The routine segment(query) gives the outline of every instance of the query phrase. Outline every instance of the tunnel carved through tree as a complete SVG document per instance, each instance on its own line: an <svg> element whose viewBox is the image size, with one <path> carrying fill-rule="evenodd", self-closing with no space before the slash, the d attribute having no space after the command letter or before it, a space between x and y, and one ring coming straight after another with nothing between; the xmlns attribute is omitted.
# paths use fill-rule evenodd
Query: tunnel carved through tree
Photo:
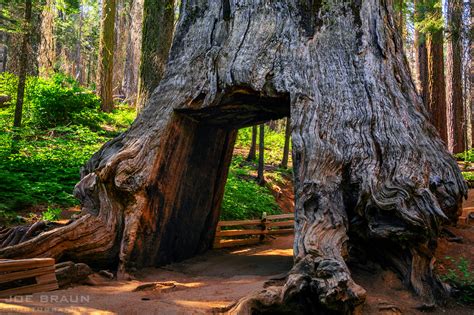
<svg viewBox="0 0 474 315"><path fill-rule="evenodd" d="M143 266L154 266L187 258L208 249L212 243L237 128L291 115L295 192L295 222L294 267L285 278L240 301L232 312L272 311L320 313L324 310L349 313L363 303L366 292L352 280L347 259L378 259L381 264L396 269L406 284L430 303L447 292L432 270L432 261L440 226L457 218L467 188L456 164L427 118L427 114L412 82L389 0L337 1L324 2L308 0L263 1L251 0L222 1L182 0L180 16L165 75L144 109L128 131L103 146L84 167L74 194L81 200L83 216L65 227L45 232L30 240L0 249L1 258L50 257L86 262L93 266L116 265L121 276Z"/></svg>

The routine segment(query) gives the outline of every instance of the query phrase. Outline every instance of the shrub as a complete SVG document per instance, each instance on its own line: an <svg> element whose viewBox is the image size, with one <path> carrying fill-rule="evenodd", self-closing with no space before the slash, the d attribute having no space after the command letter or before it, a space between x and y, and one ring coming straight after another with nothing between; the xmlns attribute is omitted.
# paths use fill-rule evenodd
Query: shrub
<svg viewBox="0 0 474 315"><path fill-rule="evenodd" d="M103 119L98 111L100 104L99 98L89 90L82 87L73 79L61 73L56 73L49 78L27 77L24 103L23 118L24 124L34 127L44 128L43 129L74 124L80 124L90 126L97 126ZM12 97L11 105L16 102L16 94L18 78L12 74L6 73L0 74L0 94L5 94ZM6 120L12 120L14 110L14 106L9 106L8 114L3 117L10 116Z"/></svg>
<svg viewBox="0 0 474 315"><path fill-rule="evenodd" d="M459 161L474 162L474 149L472 149L456 154L455 153L455 158Z"/></svg>
<svg viewBox="0 0 474 315"><path fill-rule="evenodd" d="M457 291L455 295L461 302L471 304L469 303L474 303L474 272L471 267L469 262L463 257L461 257L457 260L449 256L445 258L454 266L454 268L450 268L445 275L441 276L442 280L445 281L454 287Z"/></svg>
<svg viewBox="0 0 474 315"><path fill-rule="evenodd" d="M99 116L94 114L94 108L96 114L100 104L99 98L90 91L80 87L78 83L69 77L62 74L55 74L50 79L36 78L28 89L28 98L30 102L32 115L31 120L34 125L43 128L48 128L73 124L88 124L99 120Z"/></svg>
<svg viewBox="0 0 474 315"><path fill-rule="evenodd" d="M264 156L265 164L280 165L283 155L284 144L285 138L285 131L278 132L271 129L267 126L265 126L265 151ZM238 135L235 146L238 148L250 148L252 133L252 127L247 127L239 130ZM258 135L257 137L257 148L258 146ZM258 157L258 148L257 150L257 159ZM291 153L289 159L291 162ZM291 138L290 140L290 146L291 144Z"/></svg>
<svg viewBox="0 0 474 315"><path fill-rule="evenodd" d="M243 157L237 156L233 159L225 188L224 198L222 203L221 220L240 220L261 218L263 211L270 215L282 213L276 202L273 196L267 187L259 186L256 181L252 179L248 173L249 168L241 165Z"/></svg>
<svg viewBox="0 0 474 315"><path fill-rule="evenodd" d="M42 214L42 220L49 221L55 221L60 219L60 215L62 211L60 208L54 208L48 207L48 209L44 212Z"/></svg>

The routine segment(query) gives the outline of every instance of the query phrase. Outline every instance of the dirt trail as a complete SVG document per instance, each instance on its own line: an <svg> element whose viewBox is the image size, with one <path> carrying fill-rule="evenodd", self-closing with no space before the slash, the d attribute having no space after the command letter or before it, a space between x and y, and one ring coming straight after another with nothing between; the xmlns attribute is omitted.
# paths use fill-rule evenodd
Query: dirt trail
<svg viewBox="0 0 474 315"><path fill-rule="evenodd" d="M211 313L224 309L249 293L262 288L265 281L285 274L292 266L292 248L293 236L284 236L269 241L259 246L209 251L205 254L185 261L160 268L150 268L140 271L135 280L127 281L105 280L97 275L92 276L95 286L77 286L62 290L22 297L18 297L14 300L0 299L0 314L124 314L128 315L169 314L196 314ZM416 308L424 304L404 287L395 274L388 270L383 270L375 264L352 269L354 279L367 290L367 302L362 310L362 314L423 314ZM450 229L454 234L463 237L463 243L454 243L440 238L437 256L441 262L445 256L458 257L466 257L473 265L474 259L474 226L463 225L459 227ZM448 307L439 307L429 314L474 314L474 308L451 303ZM155 290L134 291L138 286L154 282L160 283ZM470 208L474 202L474 190L470 190L470 200L464 204ZM450 267L445 264L437 267L442 269Z"/></svg>
<svg viewBox="0 0 474 315"><path fill-rule="evenodd" d="M151 268L143 270L137 275L137 280L127 281L109 281L97 276L92 277L97 284L93 286L81 286L20 298L15 301L0 299L0 313L21 314L41 313L52 314L197 314L210 313L221 310L252 291L261 289L264 282L273 277L277 277L287 272L292 267L292 236L285 236L255 247L243 247L231 250L214 250L189 260L159 268ZM354 279L368 291L367 302L362 311L363 314L423 314L415 308L423 303L407 291L395 274L374 265L352 270ZM463 306L452 305L448 308L439 308L430 314L474 314L474 309ZM137 287L152 282L160 282L162 289L133 292Z"/></svg>
<svg viewBox="0 0 474 315"><path fill-rule="evenodd" d="M35 294L26 301L19 298L17 302L0 299L0 313L36 313L41 312L59 314L92 314L96 312L108 312L114 314L199 314L220 310L252 291L261 289L264 282L273 276L277 276L288 271L292 265L292 237L283 237L256 247L245 247L229 250L220 250L210 251L203 255L178 263L159 268L151 268L143 270L137 275L137 280L127 281L107 281L98 276L92 278L99 284L95 286L79 286L47 293ZM136 287L151 282L162 282L167 287L163 290L132 292ZM174 286L170 287L170 281Z"/></svg>

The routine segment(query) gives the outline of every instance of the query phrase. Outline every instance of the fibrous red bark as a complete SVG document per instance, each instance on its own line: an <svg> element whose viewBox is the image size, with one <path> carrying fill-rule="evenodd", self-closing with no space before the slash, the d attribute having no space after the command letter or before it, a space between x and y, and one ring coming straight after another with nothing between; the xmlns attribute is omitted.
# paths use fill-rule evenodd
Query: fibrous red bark
<svg viewBox="0 0 474 315"><path fill-rule="evenodd" d="M121 275L138 267L162 264L192 256L211 247L234 141L236 129L291 115L295 193L295 265L285 279L240 302L233 311L351 312L364 301L366 291L354 282L346 262L349 257L356 259L361 253L397 270L408 286L431 302L445 289L432 273L432 261L440 224L457 218L462 196L466 194L466 186L457 165L440 140L416 91L403 55L401 39L395 28L391 4L383 0L365 0L361 2L271 1L220 1L188 0L182 2L181 14L165 75L146 106L128 131L105 145L87 164L75 191L82 204L84 216L66 227L44 233L24 243L0 249L0 257L49 256L97 264L116 263Z"/></svg>

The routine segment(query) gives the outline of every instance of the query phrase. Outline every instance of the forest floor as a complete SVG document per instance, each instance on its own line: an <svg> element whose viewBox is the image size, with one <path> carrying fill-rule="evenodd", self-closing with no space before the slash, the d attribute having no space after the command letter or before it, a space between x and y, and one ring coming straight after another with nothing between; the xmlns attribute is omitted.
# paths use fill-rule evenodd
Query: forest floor
<svg viewBox="0 0 474 315"><path fill-rule="evenodd" d="M292 266L292 249L293 235L271 239L258 246L229 249L213 250L188 260L159 268L149 268L140 271L133 280L126 281L108 280L98 275L92 275L90 285L78 285L66 289L45 293L35 294L27 298L12 300L0 299L0 313L22 314L27 313L80 314L190 314L213 313L228 309L233 303L251 292L262 289L264 282L270 279L285 274ZM423 305L423 302L406 289L396 275L374 264L352 269L354 280L367 290L367 300L361 314L422 314L417 308ZM437 255L438 260L437 269L442 273L451 268L450 263L462 258L472 263L474 258L474 225L461 225L455 228L449 228L452 233L463 238L462 243L450 242L445 238L440 239ZM444 306L430 311L431 314L474 314L474 307L459 304L453 301ZM472 207L474 203L474 190L471 190L465 207ZM158 283L154 287L137 291L136 288L151 283Z"/></svg>

